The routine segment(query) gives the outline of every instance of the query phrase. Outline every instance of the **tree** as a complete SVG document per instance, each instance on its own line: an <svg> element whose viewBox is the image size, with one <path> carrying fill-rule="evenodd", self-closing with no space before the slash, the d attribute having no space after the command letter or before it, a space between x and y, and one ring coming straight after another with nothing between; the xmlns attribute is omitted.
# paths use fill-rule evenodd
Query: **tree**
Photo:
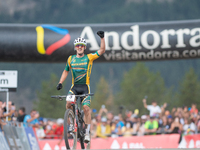
<svg viewBox="0 0 200 150"><path fill-rule="evenodd" d="M37 96L39 100L40 101L36 102L36 109L39 111L40 115L40 116L48 118L59 118L64 116L64 113L66 109L66 104L65 100L61 101L60 101L57 99L55 99L51 98L51 95L61 95L65 93L65 92L63 89L59 91L57 91L55 86L56 86L59 80L57 76L55 74L51 74L50 80L48 81L43 81L42 84L42 88L41 90L37 92Z"/></svg>
<svg viewBox="0 0 200 150"><path fill-rule="evenodd" d="M190 107L192 103L196 103L198 108L200 109L199 104L200 106L200 100L199 102L200 96L200 83L198 79L198 77L193 68L190 68L189 72L186 73L182 80L180 84L180 88L179 101L179 106L181 106L185 105L189 107Z"/></svg>
<svg viewBox="0 0 200 150"><path fill-rule="evenodd" d="M104 77L101 77L99 81L96 85L96 91L93 98L91 102L91 108L93 108L99 110L103 104L104 105L105 105L108 110L112 110L111 109L113 105L113 97L114 97L112 93L112 91L105 79Z"/></svg>
<svg viewBox="0 0 200 150"><path fill-rule="evenodd" d="M147 104L151 104L151 102L155 100L160 105L164 104L164 102L170 102L169 94L171 94L165 86L164 80L162 78L159 73L151 73L148 69L144 64L145 63L137 63L135 67L134 67L126 73L125 73L121 83L121 90L117 96L116 98L118 106L119 105L123 105L126 109L130 110L139 109L141 113L141 114L148 113L148 112L144 107L142 101L142 99L146 96L148 96L147 103Z"/></svg>

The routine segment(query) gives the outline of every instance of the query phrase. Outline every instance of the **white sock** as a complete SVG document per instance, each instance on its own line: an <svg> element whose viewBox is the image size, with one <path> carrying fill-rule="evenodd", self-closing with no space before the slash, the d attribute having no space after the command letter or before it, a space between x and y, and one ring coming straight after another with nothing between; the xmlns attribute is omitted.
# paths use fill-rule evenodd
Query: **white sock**
<svg viewBox="0 0 200 150"><path fill-rule="evenodd" d="M86 133L87 134L89 134L90 128L90 124L87 124Z"/></svg>

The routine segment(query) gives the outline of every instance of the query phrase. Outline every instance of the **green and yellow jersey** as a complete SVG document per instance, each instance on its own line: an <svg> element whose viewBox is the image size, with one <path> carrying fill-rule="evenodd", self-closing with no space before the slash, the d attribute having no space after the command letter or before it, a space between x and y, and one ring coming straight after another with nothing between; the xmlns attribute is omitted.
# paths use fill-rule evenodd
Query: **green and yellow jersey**
<svg viewBox="0 0 200 150"><path fill-rule="evenodd" d="M97 51L95 53L91 53L83 56L84 57L79 58L74 55L69 56L69 57L66 64L65 70L67 71L71 70L72 76L72 85L77 84L83 84L90 85L90 76L93 63L94 60L98 58L100 56Z"/></svg>

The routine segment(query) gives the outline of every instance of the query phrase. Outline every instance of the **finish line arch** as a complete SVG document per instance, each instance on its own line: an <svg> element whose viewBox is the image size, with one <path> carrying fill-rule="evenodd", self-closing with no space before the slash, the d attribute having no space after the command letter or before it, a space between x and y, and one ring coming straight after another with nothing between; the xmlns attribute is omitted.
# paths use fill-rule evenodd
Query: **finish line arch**
<svg viewBox="0 0 200 150"><path fill-rule="evenodd" d="M68 56L75 53L73 45L74 39L80 36L85 38L87 41L87 46L86 53L92 53L99 49L100 40L96 33L99 29L105 31L106 53L104 54L98 59L95 61L102 62L122 62L135 61L158 60L166 60L196 58L200 58L200 20L185 20L183 21L151 22L137 23L124 23L102 24L28 24L0 24L0 61L3 62L66 62Z"/></svg>

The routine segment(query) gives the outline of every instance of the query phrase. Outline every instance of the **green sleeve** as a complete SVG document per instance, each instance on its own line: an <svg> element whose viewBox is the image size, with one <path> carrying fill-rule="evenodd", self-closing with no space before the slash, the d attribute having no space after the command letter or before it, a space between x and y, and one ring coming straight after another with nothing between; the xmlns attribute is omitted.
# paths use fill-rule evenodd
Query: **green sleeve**
<svg viewBox="0 0 200 150"><path fill-rule="evenodd" d="M69 67L68 63L66 63L66 65L65 70L68 71L70 70Z"/></svg>

